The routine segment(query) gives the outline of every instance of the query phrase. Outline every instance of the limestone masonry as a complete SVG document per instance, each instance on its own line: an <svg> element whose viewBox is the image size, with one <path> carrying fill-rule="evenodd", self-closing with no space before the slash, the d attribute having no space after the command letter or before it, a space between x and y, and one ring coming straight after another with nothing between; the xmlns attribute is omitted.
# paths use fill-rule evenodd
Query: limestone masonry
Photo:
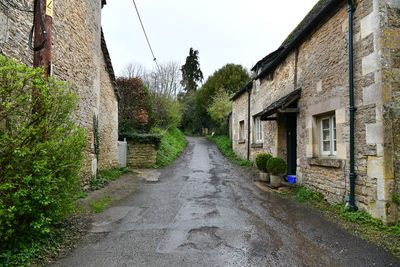
<svg viewBox="0 0 400 267"><path fill-rule="evenodd" d="M288 174L296 174L298 183L322 193L329 202L346 201L345 196L349 195L349 71L348 12L347 1L321 0L299 25L278 50L258 62L253 69L255 78L249 86L234 96L231 124L234 151L243 158L247 158L247 143L251 142L250 157L253 161L257 153L266 152L288 160ZM400 0L359 0L355 6L353 26L354 30L354 63L355 107L355 162L356 178L355 193L356 205L387 223L393 223L399 220L400 207L392 197L400 194L400 50ZM320 20L315 22L311 31L306 28L323 8L329 6L329 10L321 15ZM262 140L256 140L256 121L261 118L262 132ZM250 122L248 122L248 94L250 94ZM247 137L248 123L251 131L250 141ZM296 89L300 95L296 99Z"/></svg>
<svg viewBox="0 0 400 267"><path fill-rule="evenodd" d="M145 168L154 167L156 163L157 156L157 152L156 145L152 144L146 144L138 143L134 141L127 141L127 167L134 168Z"/></svg>

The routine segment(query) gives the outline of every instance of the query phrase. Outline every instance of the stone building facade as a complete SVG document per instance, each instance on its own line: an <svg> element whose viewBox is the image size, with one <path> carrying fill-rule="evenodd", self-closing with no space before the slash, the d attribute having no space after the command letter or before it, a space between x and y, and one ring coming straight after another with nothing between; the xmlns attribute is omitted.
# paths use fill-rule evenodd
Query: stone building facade
<svg viewBox="0 0 400 267"><path fill-rule="evenodd" d="M72 1L54 1L54 10L52 36L52 65L53 75L56 80L68 82L77 89L79 98L78 109L75 115L78 124L86 130L88 135L88 146L85 152L86 158L83 170L85 179L96 173L97 166L101 169L110 168L118 164L117 140L118 136L118 94L111 62L101 29L101 10L106 0L85 0L80 2ZM29 33L32 26L33 13L28 11L33 10L33 1L21 0L8 2L4 0L0 0L0 50L1 54L14 59L29 66L32 66L33 54L28 45ZM99 163L94 153L94 144L93 127L94 115L98 118L100 146Z"/></svg>
<svg viewBox="0 0 400 267"><path fill-rule="evenodd" d="M248 151L252 161L258 153L265 152L286 159L288 164L288 174L296 174L298 183L322 193L329 202L345 201L349 193L349 157L350 152L349 139L350 128L349 93L349 29L348 2L340 0L321 0L317 4L284 42L278 50L262 59L253 67L254 77L250 83L233 97L232 122L232 136L234 152L246 159ZM399 196L400 136L400 2L396 0L360 0L354 2L353 36L355 117L355 194L356 205L387 223L393 223L399 220L400 207L395 198ZM250 109L250 122L247 118ZM249 124L250 138L247 133Z"/></svg>

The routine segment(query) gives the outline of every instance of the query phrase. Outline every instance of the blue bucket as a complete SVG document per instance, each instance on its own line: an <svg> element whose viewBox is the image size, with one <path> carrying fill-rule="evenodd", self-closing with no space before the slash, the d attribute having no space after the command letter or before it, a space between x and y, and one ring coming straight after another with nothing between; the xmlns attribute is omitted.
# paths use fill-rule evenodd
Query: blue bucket
<svg viewBox="0 0 400 267"><path fill-rule="evenodd" d="M296 183L296 175L287 175L288 182L293 184Z"/></svg>

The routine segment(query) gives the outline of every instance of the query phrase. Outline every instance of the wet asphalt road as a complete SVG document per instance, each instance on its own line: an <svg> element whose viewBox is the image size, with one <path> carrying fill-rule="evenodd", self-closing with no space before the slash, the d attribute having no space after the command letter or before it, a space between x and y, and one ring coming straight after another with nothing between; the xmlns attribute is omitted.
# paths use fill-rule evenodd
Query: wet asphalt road
<svg viewBox="0 0 400 267"><path fill-rule="evenodd" d="M57 262L54 266L243 266L400 266L400 262L383 250L354 237L325 220L317 213L292 202L281 199L270 193L259 190L252 182L253 177L242 169L229 163L222 156L214 144L202 138L189 138L189 145L183 154L173 165L162 170L159 183L144 185L139 193L117 206L111 208L98 216L89 234L69 256Z"/></svg>

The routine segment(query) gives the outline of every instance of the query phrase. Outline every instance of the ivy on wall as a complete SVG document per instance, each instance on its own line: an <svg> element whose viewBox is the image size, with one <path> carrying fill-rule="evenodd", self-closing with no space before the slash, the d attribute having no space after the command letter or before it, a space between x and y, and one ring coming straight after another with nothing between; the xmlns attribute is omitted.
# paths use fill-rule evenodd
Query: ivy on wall
<svg viewBox="0 0 400 267"><path fill-rule="evenodd" d="M94 114L93 117L93 126L94 144L94 153L96 157L98 163L100 151L100 142L99 131L98 118L99 117Z"/></svg>

